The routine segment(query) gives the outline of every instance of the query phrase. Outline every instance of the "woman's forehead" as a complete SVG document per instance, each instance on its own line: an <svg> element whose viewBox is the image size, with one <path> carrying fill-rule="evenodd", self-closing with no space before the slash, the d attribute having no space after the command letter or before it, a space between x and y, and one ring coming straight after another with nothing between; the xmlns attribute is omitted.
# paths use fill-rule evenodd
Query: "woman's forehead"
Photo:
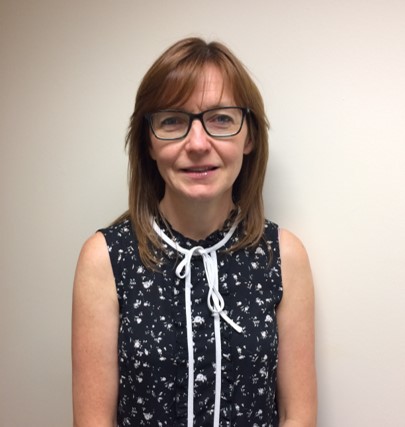
<svg viewBox="0 0 405 427"><path fill-rule="evenodd" d="M207 66L202 72L196 82L196 84L189 97L183 105L201 110L211 108L217 106L233 105L234 101L234 97L229 84L223 75L222 71L217 67L211 66Z"/></svg>
<svg viewBox="0 0 405 427"><path fill-rule="evenodd" d="M186 109L191 111L194 110L199 111L217 106L234 105L234 97L229 80L225 74L218 66L208 64L192 79L189 78L184 80L182 89L182 82L178 80L179 92L183 92L183 96L179 99L173 100L171 107L176 107Z"/></svg>

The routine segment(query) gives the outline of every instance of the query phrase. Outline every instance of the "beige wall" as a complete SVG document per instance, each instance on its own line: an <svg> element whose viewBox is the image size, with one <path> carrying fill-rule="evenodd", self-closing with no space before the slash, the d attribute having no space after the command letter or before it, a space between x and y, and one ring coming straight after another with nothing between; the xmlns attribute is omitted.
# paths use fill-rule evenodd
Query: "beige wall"
<svg viewBox="0 0 405 427"><path fill-rule="evenodd" d="M400 426L405 420L405 249L405 163L405 3L401 0L233 1L114 1L2 0L0 20L1 72L1 142L0 279L1 286L0 425L14 427L66 427L71 425L70 368L70 320L71 286L77 254L85 237L121 213L126 205L126 159L122 144L138 81L157 54L174 41L189 34L224 40L247 63L264 95L271 124L271 154L265 195L267 216L301 236L311 256L317 291L317 349L320 399L319 426L326 427Z"/></svg>

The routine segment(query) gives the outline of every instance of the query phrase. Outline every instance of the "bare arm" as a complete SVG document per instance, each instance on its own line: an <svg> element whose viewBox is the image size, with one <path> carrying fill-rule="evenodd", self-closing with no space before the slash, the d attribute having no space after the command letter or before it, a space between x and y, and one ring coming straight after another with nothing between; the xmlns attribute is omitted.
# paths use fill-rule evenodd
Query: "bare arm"
<svg viewBox="0 0 405 427"><path fill-rule="evenodd" d="M79 258L75 277L73 293L72 326L72 354L74 427L112 427L116 425L116 413L118 390L118 364L117 345L119 314L115 283L105 240L101 233L95 233L84 245Z"/></svg>
<svg viewBox="0 0 405 427"><path fill-rule="evenodd" d="M317 400L314 346L314 298L312 278L309 262L305 249L299 240L292 234L285 230L281 230L280 237L281 265L284 291L282 300L278 308L277 314L279 333L278 393L279 399L280 427L316 427Z"/></svg>

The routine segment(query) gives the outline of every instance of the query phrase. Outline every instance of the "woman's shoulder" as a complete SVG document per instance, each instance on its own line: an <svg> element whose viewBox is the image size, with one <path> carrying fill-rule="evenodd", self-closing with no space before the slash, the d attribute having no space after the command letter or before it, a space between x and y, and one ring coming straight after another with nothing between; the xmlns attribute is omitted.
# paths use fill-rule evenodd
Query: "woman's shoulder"
<svg viewBox="0 0 405 427"><path fill-rule="evenodd" d="M91 265L97 264L101 264L108 259L107 253L106 241L102 234L103 233L96 232L86 239L86 240L82 246L79 256L79 262Z"/></svg>
<svg viewBox="0 0 405 427"><path fill-rule="evenodd" d="M267 237L273 237L273 241L275 240L279 243L280 249L284 255L290 258L295 257L300 258L307 255L306 250L302 242L299 237L289 230L280 226L275 222L269 219L265 219L264 226L264 232Z"/></svg>
<svg viewBox="0 0 405 427"><path fill-rule="evenodd" d="M105 239L101 233L97 232L85 240L80 252L77 264L75 276L75 290L79 289L82 291L85 289L107 289L110 293L112 273L108 250Z"/></svg>
<svg viewBox="0 0 405 427"><path fill-rule="evenodd" d="M132 225L130 220L128 219L123 219L123 220L116 222L113 223L105 227L99 228L98 231L102 233L104 235L125 236L133 234L132 233Z"/></svg>
<svg viewBox="0 0 405 427"><path fill-rule="evenodd" d="M279 234L280 255L284 287L284 288L295 289L300 288L300 292L312 292L312 276L310 263L306 248L299 237L287 229L281 228Z"/></svg>
<svg viewBox="0 0 405 427"><path fill-rule="evenodd" d="M272 250L277 252L284 270L288 270L309 269L309 261L306 249L303 243L299 237L288 229L279 226L276 222L266 219L264 226L264 235L265 239L272 248Z"/></svg>
<svg viewBox="0 0 405 427"><path fill-rule="evenodd" d="M280 249L282 257L287 261L294 262L308 262L308 257L306 249L303 243L299 237L292 232L284 228L279 228L279 235Z"/></svg>
<svg viewBox="0 0 405 427"><path fill-rule="evenodd" d="M117 246L122 248L127 245L132 245L136 238L131 222L128 218L119 222L116 222L106 227L98 229L98 232L102 234L106 240L107 244L110 249Z"/></svg>

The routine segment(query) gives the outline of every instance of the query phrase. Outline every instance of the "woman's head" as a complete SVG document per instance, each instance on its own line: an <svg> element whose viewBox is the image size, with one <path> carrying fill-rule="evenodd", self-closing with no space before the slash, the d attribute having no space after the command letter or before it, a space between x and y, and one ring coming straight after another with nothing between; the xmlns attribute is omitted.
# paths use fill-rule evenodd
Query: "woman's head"
<svg viewBox="0 0 405 427"><path fill-rule="evenodd" d="M200 81L205 68L210 65L216 67L222 75L227 88L231 90L237 106L248 108L250 112L246 118L249 136L252 143L252 151L244 157L241 170L233 186L233 202L239 206L241 219L256 224L253 228L257 228L259 222L263 222L262 190L267 162L268 150L268 125L264 110L263 100L256 86L243 65L224 45L216 42L209 43L197 38L188 38L178 42L165 51L155 62L144 76L137 93L134 112L132 116L126 142L129 154L129 201L131 217L138 235L142 228L145 232L145 221L150 221L150 217L158 214L159 203L164 194L165 184L157 169L155 161L151 158L149 149L150 141L150 129L145 116L162 109L179 108L187 101ZM253 241L259 240L256 231ZM248 226L246 232L252 228Z"/></svg>

